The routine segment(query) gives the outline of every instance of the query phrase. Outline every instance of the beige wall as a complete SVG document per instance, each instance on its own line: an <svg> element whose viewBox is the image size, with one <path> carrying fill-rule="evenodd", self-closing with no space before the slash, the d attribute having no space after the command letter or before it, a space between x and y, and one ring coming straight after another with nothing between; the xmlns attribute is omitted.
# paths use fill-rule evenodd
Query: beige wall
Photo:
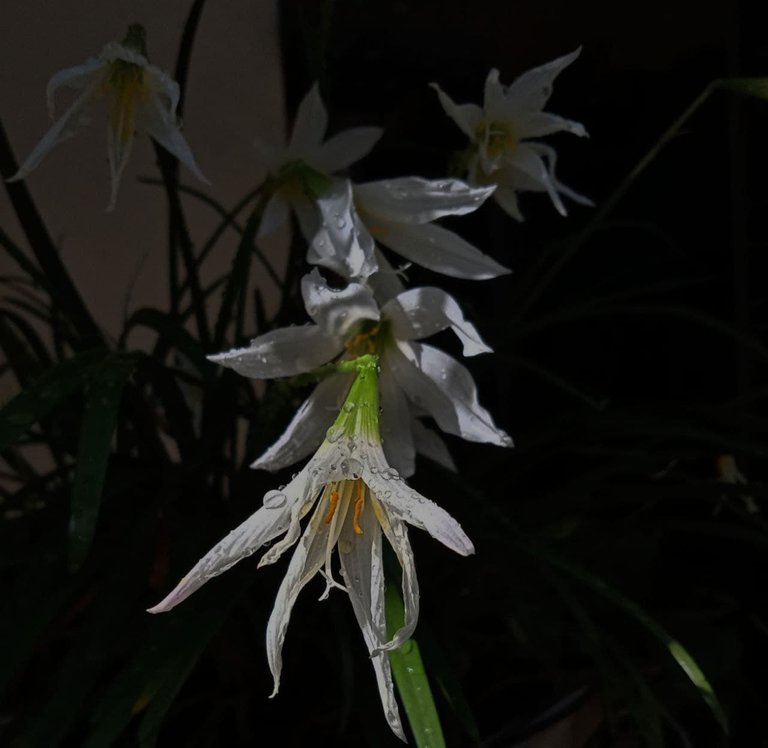
<svg viewBox="0 0 768 748"><path fill-rule="evenodd" d="M130 287L129 310L147 304L165 306L165 210L162 189L138 183L139 176L158 176L149 139L139 133L123 180L116 210L105 214L109 188L105 123L97 121L49 155L26 181L76 282L101 325L113 336L119 331ZM264 175L252 143L257 136L278 143L283 133L283 95L274 3L267 0L232 0L207 3L202 17L191 66L183 129L202 169L213 184L206 188L181 168L182 181L202 188L225 205L231 205ZM129 23L142 23L146 28L150 61L171 72L190 0L23 0L2 0L3 44L0 48L0 113L19 161L25 157L49 125L45 104L45 86L52 73L97 54L106 42L122 38ZM213 221L210 209L195 201L186 204L196 240L202 241ZM0 191L0 225L14 237L24 242L4 191ZM227 265L226 253L221 251L208 275L223 273ZM16 270L0 250L0 273ZM281 252L279 244L267 248L273 254Z"/></svg>

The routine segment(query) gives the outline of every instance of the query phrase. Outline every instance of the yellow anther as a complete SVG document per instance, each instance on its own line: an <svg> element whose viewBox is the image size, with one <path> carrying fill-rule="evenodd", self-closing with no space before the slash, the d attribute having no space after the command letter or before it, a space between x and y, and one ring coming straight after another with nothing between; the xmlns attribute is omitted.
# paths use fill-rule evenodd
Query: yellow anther
<svg viewBox="0 0 768 748"><path fill-rule="evenodd" d="M353 530L358 535L363 535L363 530L359 524L359 519L364 506L364 485L362 480L358 480L357 493L357 497L355 503L353 522Z"/></svg>
<svg viewBox="0 0 768 748"><path fill-rule="evenodd" d="M330 524L336 511L339 501L339 493L333 488L330 493L330 498L329 502L330 504L328 512L324 520L325 524Z"/></svg>

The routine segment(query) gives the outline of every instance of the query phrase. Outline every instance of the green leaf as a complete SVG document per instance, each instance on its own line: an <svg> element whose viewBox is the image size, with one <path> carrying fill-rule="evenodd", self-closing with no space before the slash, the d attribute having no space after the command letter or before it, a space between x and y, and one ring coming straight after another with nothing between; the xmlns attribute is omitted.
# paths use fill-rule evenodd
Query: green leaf
<svg viewBox="0 0 768 748"><path fill-rule="evenodd" d="M76 571L85 559L93 539L111 447L111 442L124 387L137 361L137 356L126 354L113 354L95 370L87 388L87 394L80 436L72 493L69 532L70 539L68 564L71 571Z"/></svg>
<svg viewBox="0 0 768 748"><path fill-rule="evenodd" d="M441 726L417 642L412 638L397 649L389 652L389 658L396 685L406 712L407 717L418 748L445 748L445 743ZM391 635L404 624L404 609L402 600L396 586L389 583L386 588L386 616L388 632Z"/></svg>

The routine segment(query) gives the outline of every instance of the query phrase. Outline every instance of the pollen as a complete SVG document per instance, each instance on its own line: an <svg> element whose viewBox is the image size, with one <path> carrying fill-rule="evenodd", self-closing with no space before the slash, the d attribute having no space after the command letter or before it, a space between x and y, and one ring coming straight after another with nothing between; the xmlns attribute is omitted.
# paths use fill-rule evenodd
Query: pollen
<svg viewBox="0 0 768 748"><path fill-rule="evenodd" d="M353 521L353 529L356 535L363 535L363 530L359 524L359 519L364 507L364 493L365 487L362 480L358 479L357 484L357 497L355 501Z"/></svg>
<svg viewBox="0 0 768 748"><path fill-rule="evenodd" d="M324 520L325 524L330 524L337 509L339 501L339 494L334 485L330 492L329 505L329 509L326 515Z"/></svg>

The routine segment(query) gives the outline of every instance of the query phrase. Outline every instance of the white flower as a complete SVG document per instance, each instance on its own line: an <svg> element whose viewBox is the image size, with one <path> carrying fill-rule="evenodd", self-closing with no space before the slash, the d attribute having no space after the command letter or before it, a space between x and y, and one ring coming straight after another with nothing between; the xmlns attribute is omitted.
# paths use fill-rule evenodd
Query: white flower
<svg viewBox="0 0 768 748"><path fill-rule="evenodd" d="M207 182L197 165L188 143L181 133L176 111L180 94L178 84L165 73L148 62L144 50L144 29L139 26L131 26L123 43L108 43L97 58L88 59L84 64L59 71L50 80L47 87L47 100L50 117L54 118L54 95L62 85L82 92L45 134L9 182L24 179L55 146L72 136L76 130L88 122L84 111L90 106L106 105L108 125L107 132L108 157L111 177L111 193L107 211L114 208L121 177L130 154L136 128L139 122L153 139L177 158L200 180Z"/></svg>
<svg viewBox="0 0 768 748"><path fill-rule="evenodd" d="M281 653L293 605L303 587L319 572L326 580L323 600L334 586L347 591L369 651L387 721L397 736L405 740L395 698L387 651L395 649L412 635L418 619L419 595L412 550L408 538L407 524L420 528L462 556L475 552L472 544L457 522L438 506L410 488L388 464L382 450L378 427L378 397L375 356L366 356L349 364L359 372L335 423L312 459L284 489L267 492L261 508L222 540L200 560L167 597L148 612L167 612L212 578L284 533L284 538L270 547L260 559L259 566L275 562L287 549L297 543L267 626L267 655L274 682L273 696L278 692L282 665ZM384 605L384 573L382 553L382 533L392 547L402 567L402 589L405 611L404 625L391 638L387 636ZM336 546L344 585L333 579L332 552ZM299 522L312 510L311 517L302 535Z"/></svg>
<svg viewBox="0 0 768 748"><path fill-rule="evenodd" d="M542 111L552 92L553 81L560 72L578 57L580 49L525 73L508 86L499 83L499 70L491 70L486 80L483 107L470 103L458 105L436 85L432 84L445 111L473 143L469 152L468 171L470 182L477 184L496 184L495 200L508 214L518 220L523 220L516 194L521 191L546 191L560 214L567 214L559 194L586 205L592 205L590 200L574 192L558 181L555 175L556 153L552 147L529 139L564 131L583 137L588 135L582 124Z"/></svg>
<svg viewBox="0 0 768 748"><path fill-rule="evenodd" d="M293 376L309 372L340 357L372 353L380 355L383 447L389 462L406 478L414 473L416 451L451 469L456 469L443 441L417 419L429 414L442 430L471 441L511 446L511 438L494 424L491 414L479 404L476 387L469 371L452 357L427 344L415 342L450 327L462 342L464 355L471 356L490 351L452 297L437 287L416 288L397 292L379 306L370 287L352 282L342 290L331 289L316 269L302 279L302 291L307 311L315 324L273 330L251 341L251 346L208 357L214 362L227 366L245 376L261 379ZM317 447L343 399L348 383L338 376L322 381L299 409L282 436L253 463L254 468L278 470L310 455Z"/></svg>
<svg viewBox="0 0 768 748"><path fill-rule="evenodd" d="M412 176L353 185L349 180L337 180L329 190L317 199L321 217L321 225L311 244L307 259L311 263L326 266L347 279L364 280L378 269L379 263L374 240L409 260L440 273L456 277L476 280L493 278L511 272L450 230L433 223L438 218L451 215L464 215L477 209L494 191L494 186L472 187L457 179L429 180Z"/></svg>
<svg viewBox="0 0 768 748"><path fill-rule="evenodd" d="M317 230L319 223L315 199L331 185L330 176L347 168L367 154L381 137L383 129L375 127L358 127L345 130L325 141L328 116L316 82L300 103L288 144L284 149L278 149L257 140L257 145L275 183L276 190L267 205L259 230L259 235L263 236L272 232L288 220L289 208L294 210L306 240L310 241Z"/></svg>

